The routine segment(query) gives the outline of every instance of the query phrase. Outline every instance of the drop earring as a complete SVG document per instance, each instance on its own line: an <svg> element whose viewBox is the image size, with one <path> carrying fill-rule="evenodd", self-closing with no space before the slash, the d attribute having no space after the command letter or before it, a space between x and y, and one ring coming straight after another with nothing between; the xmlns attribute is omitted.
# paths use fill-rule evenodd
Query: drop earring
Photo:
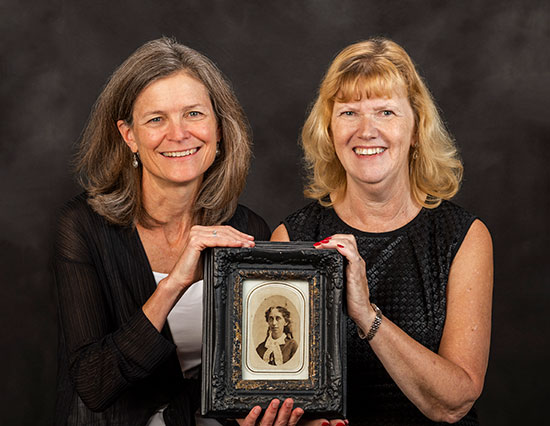
<svg viewBox="0 0 550 426"><path fill-rule="evenodd" d="M414 161L418 160L419 155L418 152L418 147L415 145L414 147L413 145L413 149L412 158Z"/></svg>
<svg viewBox="0 0 550 426"><path fill-rule="evenodd" d="M137 152L136 151L133 155L132 166L137 169L139 166L139 157Z"/></svg>
<svg viewBox="0 0 550 426"><path fill-rule="evenodd" d="M217 144L216 151L215 153L216 157L220 157L219 156L221 152L220 147L220 141L218 141Z"/></svg>

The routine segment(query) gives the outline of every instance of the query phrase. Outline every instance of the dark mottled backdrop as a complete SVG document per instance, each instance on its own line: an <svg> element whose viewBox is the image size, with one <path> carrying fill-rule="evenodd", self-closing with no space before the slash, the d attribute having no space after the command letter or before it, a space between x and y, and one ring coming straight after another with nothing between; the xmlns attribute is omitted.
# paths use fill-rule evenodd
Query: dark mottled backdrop
<svg viewBox="0 0 550 426"><path fill-rule="evenodd" d="M466 169L464 186L457 201L483 218L494 236L496 273L492 351L485 389L478 405L483 425L530 425L543 423L548 385L548 329L545 311L549 303L550 121L550 1L322 1L318 0L268 1L159 1L0 0L0 205L1 349L0 400L2 425L46 425L51 423L55 390L56 356L55 296L48 265L55 212L64 201L79 191L71 175L70 160L91 106L110 72L144 41L168 34L210 56L231 79L254 129L255 156L243 202L265 216L272 228L287 214L302 205L300 155L296 142L308 106L329 61L345 45L372 35L388 35L406 48L427 80L462 151Z"/></svg>

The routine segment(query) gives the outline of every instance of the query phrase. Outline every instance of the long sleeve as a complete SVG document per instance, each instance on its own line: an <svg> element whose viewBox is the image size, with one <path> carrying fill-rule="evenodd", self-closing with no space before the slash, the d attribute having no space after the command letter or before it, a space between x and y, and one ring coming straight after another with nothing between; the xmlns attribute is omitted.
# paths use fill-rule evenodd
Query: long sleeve
<svg viewBox="0 0 550 426"><path fill-rule="evenodd" d="M129 271L117 274L115 259L121 249L108 245L109 226L77 203L66 208L59 222L54 261L54 270L58 293L60 323L66 346L69 374L79 396L90 410L99 411L106 409L131 385L147 377L175 351L175 345L158 332L143 314L140 300L136 300L138 292L131 291L130 286L138 285L139 277Z"/></svg>

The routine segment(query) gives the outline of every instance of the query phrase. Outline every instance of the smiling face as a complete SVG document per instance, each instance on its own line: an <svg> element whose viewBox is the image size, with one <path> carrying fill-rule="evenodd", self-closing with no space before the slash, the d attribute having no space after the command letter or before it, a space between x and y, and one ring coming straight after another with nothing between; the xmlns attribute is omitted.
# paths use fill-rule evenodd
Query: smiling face
<svg viewBox="0 0 550 426"><path fill-rule="evenodd" d="M288 324L283 315L277 308L272 308L267 316L267 320L271 334L273 339L278 339L282 334L284 330L284 327Z"/></svg>
<svg viewBox="0 0 550 426"><path fill-rule="evenodd" d="M348 185L378 185L386 188L396 185L409 185L409 172L408 167L409 151L414 141L415 120L413 111L407 98L404 93L393 91L390 96L369 98L364 96L359 100L352 100L345 102L335 102L332 113L330 127L336 154L345 170Z"/></svg>
<svg viewBox="0 0 550 426"><path fill-rule="evenodd" d="M144 191L153 186L160 187L195 184L199 186L204 174L214 161L216 153L216 144L220 137L220 131L207 89L204 85L184 72L181 72L158 80L146 87L138 96L133 107L133 121L131 125L120 119L117 124L122 137L133 152L138 152L143 166L143 185Z"/></svg>

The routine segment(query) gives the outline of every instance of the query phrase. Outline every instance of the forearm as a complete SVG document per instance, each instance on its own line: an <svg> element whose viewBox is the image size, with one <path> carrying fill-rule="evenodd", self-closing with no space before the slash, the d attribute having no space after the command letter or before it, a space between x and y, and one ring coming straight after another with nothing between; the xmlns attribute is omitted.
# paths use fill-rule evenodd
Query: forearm
<svg viewBox="0 0 550 426"><path fill-rule="evenodd" d="M390 375L405 395L429 418L435 421L455 422L464 416L469 410L481 392L482 385L457 364L429 350L409 336L387 318L383 317L380 327L374 338L370 341L371 347Z"/></svg>
<svg viewBox="0 0 550 426"><path fill-rule="evenodd" d="M185 291L183 286L177 283L173 277L170 275L159 282L156 290L147 301L142 308L145 315L157 330L160 332L164 326L169 313L181 297Z"/></svg>

